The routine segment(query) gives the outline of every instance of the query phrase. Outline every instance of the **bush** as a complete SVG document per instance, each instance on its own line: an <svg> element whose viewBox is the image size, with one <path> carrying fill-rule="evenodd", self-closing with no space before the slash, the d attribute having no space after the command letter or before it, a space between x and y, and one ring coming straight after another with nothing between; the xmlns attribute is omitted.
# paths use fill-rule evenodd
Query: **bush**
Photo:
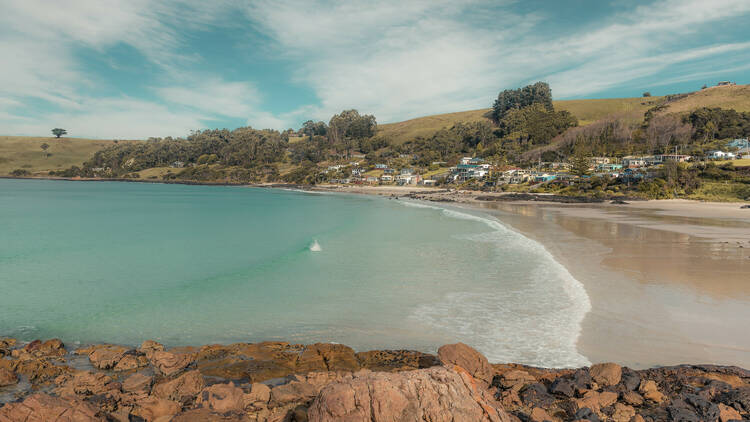
<svg viewBox="0 0 750 422"><path fill-rule="evenodd" d="M30 174L31 173L27 170L23 169L16 169L10 172L11 175L16 177L29 176Z"/></svg>

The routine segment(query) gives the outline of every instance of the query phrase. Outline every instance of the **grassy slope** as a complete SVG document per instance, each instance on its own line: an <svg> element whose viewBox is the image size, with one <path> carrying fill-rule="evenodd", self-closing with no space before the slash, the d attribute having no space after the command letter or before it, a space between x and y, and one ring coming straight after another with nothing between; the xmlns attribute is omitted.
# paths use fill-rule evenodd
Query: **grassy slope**
<svg viewBox="0 0 750 422"><path fill-rule="evenodd" d="M738 85L736 86L712 87L707 89L695 92L687 97L670 104L666 112L673 113L686 113L701 107L719 107L727 109L734 109L739 112L746 112L750 111L750 85Z"/></svg>
<svg viewBox="0 0 750 422"><path fill-rule="evenodd" d="M656 105L660 97L644 98L591 99L577 100L570 100L554 101L555 110L567 110L579 119L580 124L585 125L609 116L617 116L637 120L641 119L646 110ZM473 122L486 120L485 115L491 110L485 109L443 114L423 117L396 123L379 125L379 134L389 137L396 143L401 143L418 136L428 137L443 128L450 127L459 122Z"/></svg>
<svg viewBox="0 0 750 422"><path fill-rule="evenodd" d="M91 158L96 151L112 144L111 140L96 140L73 138L32 137L10 136L0 136L0 175L7 175L15 169L24 169L32 173L43 172L68 168L73 165L80 165L85 161ZM39 146L46 142L49 146L46 152L50 154L48 158Z"/></svg>

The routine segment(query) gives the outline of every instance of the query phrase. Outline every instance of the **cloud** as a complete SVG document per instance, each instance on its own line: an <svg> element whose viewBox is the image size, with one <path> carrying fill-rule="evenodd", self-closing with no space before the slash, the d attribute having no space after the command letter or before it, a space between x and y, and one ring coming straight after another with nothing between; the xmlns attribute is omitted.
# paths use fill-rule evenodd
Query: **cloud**
<svg viewBox="0 0 750 422"><path fill-rule="evenodd" d="M376 115L380 122L396 121L429 114L487 107L500 89L515 87L539 80L549 80L556 98L589 96L658 79L690 82L717 71L707 67L710 60L728 62L727 69L743 69L743 59L750 57L750 44L715 29L750 13L748 0L662 0L639 6L624 5L612 13L550 30L559 20L552 6L529 12L526 3L509 0L392 0L372 1L284 0L214 0L71 0L64 2L0 0L0 56L4 57L0 90L0 125L6 133L37 134L62 121L80 136L137 137L185 134L187 130L245 120L251 126L281 129L297 126L306 119L328 120L332 114L351 108ZM228 29L245 34L251 50L263 59L251 61L259 73L274 73L276 65L293 68L292 80L273 82L309 88L317 99L289 110L267 110L278 90L249 79L242 60L226 71L204 65L205 46L191 43L206 31ZM112 84L106 69L93 69L81 57L82 50L107 60L111 50L125 45L141 56L129 65L148 78L134 87ZM250 54L241 42L225 48L240 59Z"/></svg>
<svg viewBox="0 0 750 422"><path fill-rule="evenodd" d="M434 113L488 107L497 91L539 80L549 80L557 97L568 97L595 94L660 72L691 60L750 50L746 43L714 43L706 34L717 22L750 13L750 2L743 0L719 0L712 2L697 0L664 0L606 17L555 38L543 29L555 16L545 16L543 12L519 15L511 2L470 1L466 2L388 1L376 3L355 0L343 3L319 1L286 0L281 2L259 1L247 8L248 18L277 44L278 53L302 63L296 76L298 80L312 87L321 101L315 117L324 118L345 108L356 107L362 111L375 114L380 121L393 121Z"/></svg>

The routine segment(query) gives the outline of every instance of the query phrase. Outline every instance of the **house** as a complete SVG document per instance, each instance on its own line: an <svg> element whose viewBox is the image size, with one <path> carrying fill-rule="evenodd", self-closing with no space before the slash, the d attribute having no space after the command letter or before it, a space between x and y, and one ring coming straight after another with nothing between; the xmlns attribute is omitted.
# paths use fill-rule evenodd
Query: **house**
<svg viewBox="0 0 750 422"><path fill-rule="evenodd" d="M750 147L746 147L741 149L737 152L737 158L746 159L750 159Z"/></svg>
<svg viewBox="0 0 750 422"><path fill-rule="evenodd" d="M368 176L365 181L368 183L376 183L378 182L378 178L373 176Z"/></svg>
<svg viewBox="0 0 750 422"><path fill-rule="evenodd" d="M674 154L661 154L654 157L658 158L661 163L663 163L669 161L686 162L692 157L688 155Z"/></svg>
<svg viewBox="0 0 750 422"><path fill-rule="evenodd" d="M389 183L393 181L393 176L384 174L380 177L380 181L382 182Z"/></svg>
<svg viewBox="0 0 750 422"><path fill-rule="evenodd" d="M592 165L609 164L610 162L610 158L606 157L592 157L590 160Z"/></svg>
<svg viewBox="0 0 750 422"><path fill-rule="evenodd" d="M470 164L470 163L473 158L474 157L462 157L460 161L460 164L465 165Z"/></svg>
<svg viewBox="0 0 750 422"><path fill-rule="evenodd" d="M375 164L375 169L387 169L387 165L385 164Z"/></svg>
<svg viewBox="0 0 750 422"><path fill-rule="evenodd" d="M716 86L732 86L737 84L730 81L719 81Z"/></svg>
<svg viewBox="0 0 750 422"><path fill-rule="evenodd" d="M352 169L352 176L358 177L362 175L364 172L364 170L360 168L354 168L356 169Z"/></svg>
<svg viewBox="0 0 750 422"><path fill-rule="evenodd" d="M625 156L622 161L623 167L630 168L642 167L646 165L646 161L645 157L631 156Z"/></svg>
<svg viewBox="0 0 750 422"><path fill-rule="evenodd" d="M726 152L718 150L713 150L715 151L709 151L708 155L708 159L719 160L735 159L735 154L730 152Z"/></svg>
<svg viewBox="0 0 750 422"><path fill-rule="evenodd" d="M176 161L171 164L172 169L173 168L183 168L185 165L185 163L181 161Z"/></svg>
<svg viewBox="0 0 750 422"><path fill-rule="evenodd" d="M553 174L543 173L534 173L533 176L535 182L548 182L556 179L558 177L557 176Z"/></svg>
<svg viewBox="0 0 750 422"><path fill-rule="evenodd" d="M397 175L396 180L397 184L401 185L414 184L418 184L421 179L419 175L409 174L402 174L398 176Z"/></svg>
<svg viewBox="0 0 750 422"><path fill-rule="evenodd" d="M383 172L384 174L389 175L395 174L395 170L391 168L385 168Z"/></svg>
<svg viewBox="0 0 750 422"><path fill-rule="evenodd" d="M485 177L489 172L491 166L488 164L458 164L457 166L451 169L451 173L453 181L465 181L471 179L481 179Z"/></svg>
<svg viewBox="0 0 750 422"><path fill-rule="evenodd" d="M410 168L403 168L400 170L400 174L403 175L411 175L414 173L414 169Z"/></svg>
<svg viewBox="0 0 750 422"><path fill-rule="evenodd" d="M527 182L532 179L531 171L515 168L504 171L500 176L497 181L500 184L518 184Z"/></svg>
<svg viewBox="0 0 750 422"><path fill-rule="evenodd" d="M601 163L596 166L596 171L599 172L611 172L615 171L620 170L623 168L623 164L605 163Z"/></svg>
<svg viewBox="0 0 750 422"><path fill-rule="evenodd" d="M430 179L425 179L421 181L421 184L425 186L435 186L436 182L436 180Z"/></svg>

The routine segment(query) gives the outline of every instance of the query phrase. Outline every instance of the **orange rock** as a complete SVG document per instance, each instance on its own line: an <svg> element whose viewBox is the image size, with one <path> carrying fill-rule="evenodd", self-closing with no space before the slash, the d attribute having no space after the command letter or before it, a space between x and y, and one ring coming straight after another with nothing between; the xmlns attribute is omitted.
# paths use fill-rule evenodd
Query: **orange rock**
<svg viewBox="0 0 750 422"><path fill-rule="evenodd" d="M111 369L115 367L129 349L121 346L107 345L102 345L94 348L89 354L89 360L94 367L100 369Z"/></svg>
<svg viewBox="0 0 750 422"><path fill-rule="evenodd" d="M614 407L615 409L614 413L612 416L612 420L615 422L629 422L636 415L635 410L633 407L620 403L615 403Z"/></svg>
<svg viewBox="0 0 750 422"><path fill-rule="evenodd" d="M154 385L152 389L152 394L159 398L179 402L183 404L194 401L204 387L205 383L203 377L199 372L194 370L185 373L173 380Z"/></svg>
<svg viewBox="0 0 750 422"><path fill-rule="evenodd" d="M0 387L12 385L18 383L18 378L14 372L8 369L4 368L0 368Z"/></svg>
<svg viewBox="0 0 750 422"><path fill-rule="evenodd" d="M242 389L238 388L232 382L224 384L215 384L203 390L198 400L197 404L218 413L239 412L244 411L245 405L245 395Z"/></svg>
<svg viewBox="0 0 750 422"><path fill-rule="evenodd" d="M130 392L144 392L147 394L151 392L151 388L153 383L153 377L143 374L139 373L135 373L123 381L122 386L123 391Z"/></svg>
<svg viewBox="0 0 750 422"><path fill-rule="evenodd" d="M184 369L193 362L192 356L188 354L179 354L163 351L154 351L151 355L151 362L155 369L161 374L166 376L170 376L179 372Z"/></svg>
<svg viewBox="0 0 750 422"><path fill-rule="evenodd" d="M485 357L480 353L466 344L459 343L441 346L438 350L438 357L441 362L446 365L455 365L464 369L475 378L482 381L487 385L491 384L494 374L494 370Z"/></svg>
<svg viewBox="0 0 750 422"><path fill-rule="evenodd" d="M153 396L149 396L136 402L136 406L131 413L133 415L141 418L149 422L155 421L158 419L163 418L167 420L180 412L181 408L180 404L174 401L162 399Z"/></svg>
<svg viewBox="0 0 750 422"><path fill-rule="evenodd" d="M443 366L419 370L395 373L372 372L356 373L324 388L315 399L308 411L309 422L356 421L419 421L423 420L442 421L506 422L511 420L501 405L492 398L492 394L478 386L477 380L464 371L466 377Z"/></svg>
<svg viewBox="0 0 750 422"><path fill-rule="evenodd" d="M595 382L602 386L612 386L617 384L620 382L622 374L622 369L620 365L613 363L599 363L591 366L589 373Z"/></svg>
<svg viewBox="0 0 750 422"><path fill-rule="evenodd" d="M529 415L529 422L550 422L554 419L543 409L536 407L531 412Z"/></svg>
<svg viewBox="0 0 750 422"><path fill-rule="evenodd" d="M642 396L636 392L632 391L628 391L623 393L622 397L624 402L626 403L633 406L638 406L642 405L644 400Z"/></svg>
<svg viewBox="0 0 750 422"><path fill-rule="evenodd" d="M718 403L719 411L719 422L727 422L735 420L742 420L742 416L737 410L722 403Z"/></svg>
<svg viewBox="0 0 750 422"><path fill-rule="evenodd" d="M41 393L37 393L30 396L21 402L9 403L0 408L0 422L41 422L45 421L66 422L83 422L104 421L105 417L99 416L98 410L93 405L76 400L71 401Z"/></svg>

